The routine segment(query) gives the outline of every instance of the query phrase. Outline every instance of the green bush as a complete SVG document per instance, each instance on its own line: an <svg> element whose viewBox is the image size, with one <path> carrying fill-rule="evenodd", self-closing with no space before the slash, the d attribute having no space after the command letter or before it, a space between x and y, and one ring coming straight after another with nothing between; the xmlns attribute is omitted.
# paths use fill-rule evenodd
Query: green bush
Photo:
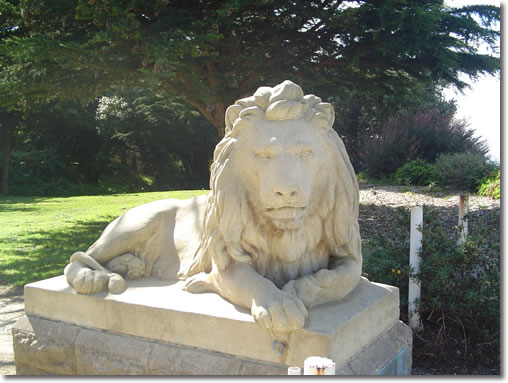
<svg viewBox="0 0 508 383"><path fill-rule="evenodd" d="M439 336L433 335L433 340L427 340L425 351L437 357L445 357L452 363L464 361L471 366L481 361L486 365L499 365L500 336L500 239L491 228L500 223L500 215L498 211L492 211L475 219L469 218L469 235L462 246L457 246L458 228L452 236L442 228L435 210L425 209L426 220L422 231L423 236L420 271L416 278L421 282L422 294L420 309L422 316L426 318L427 326L438 331Z"/></svg>
<svg viewBox="0 0 508 383"><path fill-rule="evenodd" d="M416 159L418 160L411 161L405 164L401 167L395 172L395 180L397 184L402 185L418 185L427 186L435 181L434 174L434 166L426 161L421 159Z"/></svg>
<svg viewBox="0 0 508 383"><path fill-rule="evenodd" d="M42 150L25 152L14 151L9 154L9 193L15 195L61 195L61 189L67 185L78 181L76 174L62 159L55 150L47 149Z"/></svg>
<svg viewBox="0 0 508 383"><path fill-rule="evenodd" d="M478 190L478 194L480 195L489 197L493 199L500 199L500 170L499 167L496 171L489 173L489 176L484 178L480 184Z"/></svg>
<svg viewBox="0 0 508 383"><path fill-rule="evenodd" d="M92 195L160 190L166 190L168 188L151 186L151 178L142 176L130 175L112 174L94 184L84 183L74 165L68 165L57 152L51 149L45 149L39 151L21 152L15 151L10 153L9 160L9 194L21 196L59 196Z"/></svg>
<svg viewBox="0 0 508 383"><path fill-rule="evenodd" d="M481 181L492 171L494 166L488 161L484 155L467 152L461 152L463 153L443 154L438 157L435 163L435 173L436 181L438 185L450 187L459 190L476 192Z"/></svg>
<svg viewBox="0 0 508 383"><path fill-rule="evenodd" d="M499 370L500 332L500 244L499 231L492 229L500 225L500 212L495 210L469 217L469 236L463 246L457 246L458 228L445 230L438 218L437 209L425 207L420 271L416 276L409 267L409 212L395 211L393 222L393 239L389 234L365 241L363 275L372 281L394 285L400 289L401 311L401 319L407 321L408 280L410 276L416 279L421 285L421 299L419 303L420 316L423 323L423 329L415 339L413 358L418 360L420 365L426 364L430 366L443 360L449 361L451 366L461 366L468 371L475 372L477 367L487 368L492 371Z"/></svg>
<svg viewBox="0 0 508 383"><path fill-rule="evenodd" d="M393 232L393 236L381 233L363 241L363 276L372 281L397 286L400 290L401 319L407 321L407 310L408 284L410 272L409 265L409 231L410 217L409 210L401 207L394 209L392 216ZM369 209L377 209L374 205Z"/></svg>

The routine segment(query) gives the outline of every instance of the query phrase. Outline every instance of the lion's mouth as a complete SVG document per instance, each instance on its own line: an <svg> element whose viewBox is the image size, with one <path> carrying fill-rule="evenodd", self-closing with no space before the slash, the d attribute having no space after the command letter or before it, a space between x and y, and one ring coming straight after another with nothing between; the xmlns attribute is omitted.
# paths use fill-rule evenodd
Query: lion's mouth
<svg viewBox="0 0 508 383"><path fill-rule="evenodd" d="M279 208L267 208L266 213L271 219L277 228L286 230L290 230L295 229L299 227L304 217L305 207L281 207Z"/></svg>

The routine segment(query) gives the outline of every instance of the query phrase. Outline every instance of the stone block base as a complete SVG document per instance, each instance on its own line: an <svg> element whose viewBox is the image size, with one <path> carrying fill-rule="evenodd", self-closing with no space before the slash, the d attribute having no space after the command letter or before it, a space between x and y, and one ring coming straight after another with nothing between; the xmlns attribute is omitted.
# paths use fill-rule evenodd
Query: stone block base
<svg viewBox="0 0 508 383"><path fill-rule="evenodd" d="M154 342L143 338L121 335L99 330L89 329L76 325L25 315L12 330L17 375L287 375L287 365L275 364L212 351L172 344ZM409 375L411 360L411 331L404 323L398 323L345 364L336 370L336 375Z"/></svg>
<svg viewBox="0 0 508 383"><path fill-rule="evenodd" d="M340 375L408 375L411 370L412 333L408 327L398 320L398 289L362 280L357 288L341 302L311 308L305 328L289 334L274 334L260 327L246 311L227 302L215 294L191 294L181 291L176 284L154 280L129 282L129 287L125 293L117 295L102 293L91 295L76 295L62 277L58 277L25 286L25 315L12 329L17 374L22 375L98 375L286 375L288 366L303 366L303 360L312 355L330 358L336 362L336 373Z"/></svg>

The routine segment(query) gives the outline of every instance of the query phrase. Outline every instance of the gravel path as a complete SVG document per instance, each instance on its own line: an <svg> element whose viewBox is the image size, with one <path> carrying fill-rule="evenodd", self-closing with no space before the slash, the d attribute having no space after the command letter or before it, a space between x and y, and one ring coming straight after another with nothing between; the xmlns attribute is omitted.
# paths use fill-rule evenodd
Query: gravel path
<svg viewBox="0 0 508 383"><path fill-rule="evenodd" d="M426 187L379 186L375 185L360 185L360 203L359 222L362 239L367 240L377 233L384 233L388 236L394 235L392 222L395 208L410 208L416 206L432 206L438 208L438 219L445 228L451 229L458 224L458 209L460 193L452 191L432 192ZM469 215L474 219L484 215L493 210L500 212L500 200L496 200L486 197L471 195L469 199ZM498 223L496 235L500 236L500 222Z"/></svg>
<svg viewBox="0 0 508 383"><path fill-rule="evenodd" d="M407 207L429 205L442 208L440 212L440 220L451 225L457 225L457 216L459 196L458 192L448 192L430 193L428 187L405 187L370 185L360 185L360 209L359 220L362 237L367 238L380 230L390 230L390 222L393 209L399 207ZM23 287L0 286L0 375L15 375L15 367L13 357L11 328L24 313ZM469 212L473 214L492 209L500 209L500 201L485 197L471 196L469 200ZM418 371L418 375L425 375L425 371Z"/></svg>
<svg viewBox="0 0 508 383"><path fill-rule="evenodd" d="M24 313L23 287L17 287L1 286L0 284L0 375L15 375L15 367L13 355L11 329L15 323Z"/></svg>

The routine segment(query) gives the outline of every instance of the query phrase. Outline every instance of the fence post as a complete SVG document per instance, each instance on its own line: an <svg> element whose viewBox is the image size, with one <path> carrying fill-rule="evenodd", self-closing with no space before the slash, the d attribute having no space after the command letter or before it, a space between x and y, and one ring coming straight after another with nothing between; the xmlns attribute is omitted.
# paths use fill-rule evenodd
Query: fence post
<svg viewBox="0 0 508 383"><path fill-rule="evenodd" d="M457 241L457 246L461 246L464 244L468 234L468 218L464 218L468 213L468 201L469 199L467 195L459 195L459 200L458 223L460 232L459 237Z"/></svg>
<svg viewBox="0 0 508 383"><path fill-rule="evenodd" d="M421 206L411 207L410 239L410 266L415 274L419 273L420 259L420 253L422 245L422 234L421 229L423 225L423 207ZM417 329L421 327L420 315L417 309L417 301L419 301L421 293L421 287L417 282L417 281L410 277L409 279L408 308L409 324L412 329Z"/></svg>

